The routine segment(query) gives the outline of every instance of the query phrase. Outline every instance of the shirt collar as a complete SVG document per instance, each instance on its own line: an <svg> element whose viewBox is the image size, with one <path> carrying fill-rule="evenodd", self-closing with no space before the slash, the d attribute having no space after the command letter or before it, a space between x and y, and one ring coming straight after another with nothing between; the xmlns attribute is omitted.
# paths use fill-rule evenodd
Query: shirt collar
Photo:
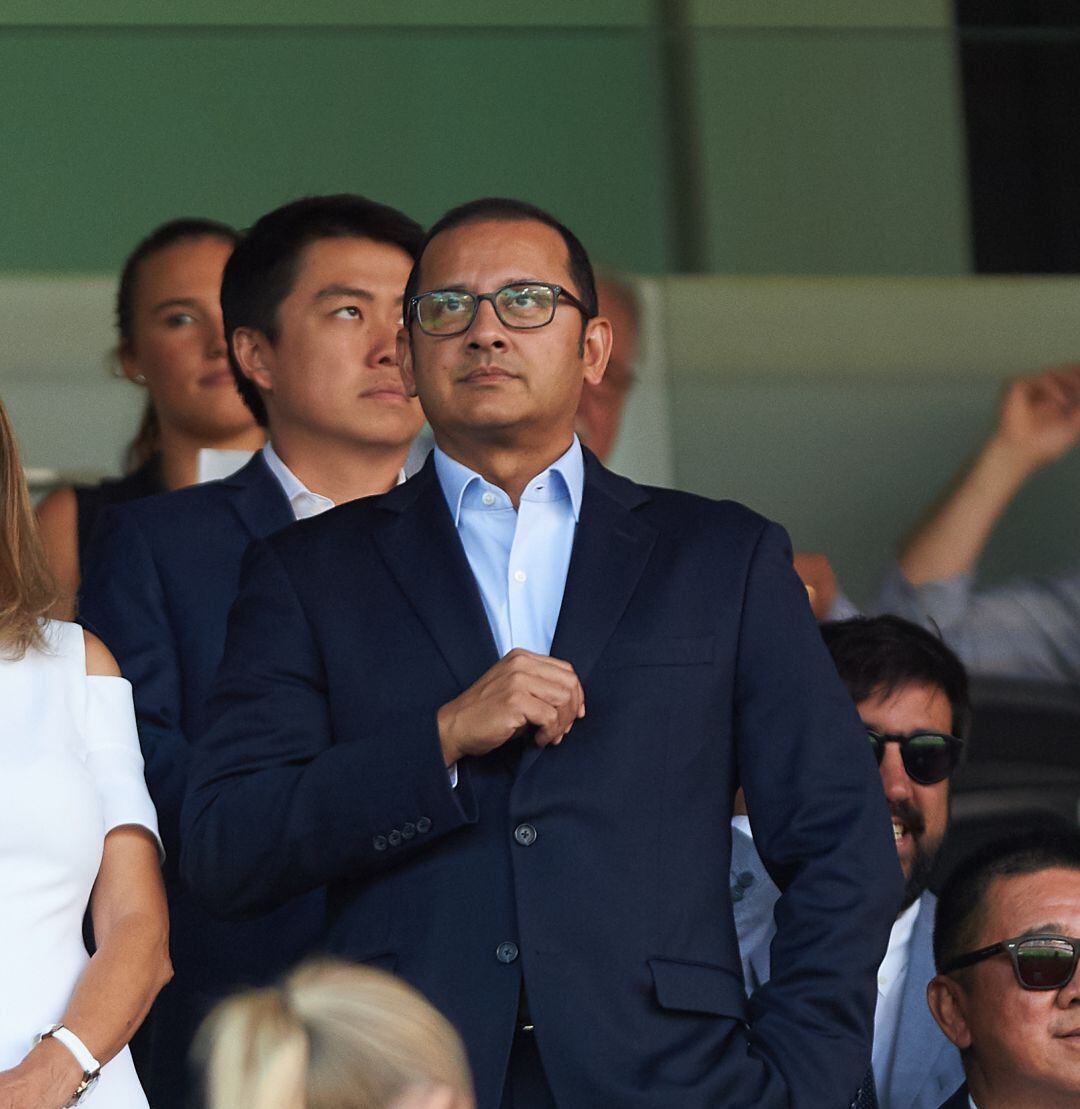
<svg viewBox="0 0 1080 1109"><path fill-rule="evenodd" d="M297 478L281 459L268 439L262 450L265 462L277 480L295 513L298 507L305 504L328 508L335 506L329 498L311 491Z"/></svg>
<svg viewBox="0 0 1080 1109"><path fill-rule="evenodd" d="M576 433L568 450L541 473L536 475L527 483L523 498L535 500L554 498L530 496L530 491L537 492L537 484L546 485L545 475L558 475L569 497L575 522L579 519L584 485L584 460L581 446ZM459 525L463 500L467 491L477 482L481 487L496 489L477 473L448 455L437 444L433 449L434 466L443 493L454 520L455 528Z"/></svg>
<svg viewBox="0 0 1080 1109"><path fill-rule="evenodd" d="M289 503L295 510L298 501L321 506L327 508L335 507L335 503L329 498L308 489L283 462L268 439L262 450L264 460L279 483ZM407 480L404 468L399 471L396 484L400 485Z"/></svg>

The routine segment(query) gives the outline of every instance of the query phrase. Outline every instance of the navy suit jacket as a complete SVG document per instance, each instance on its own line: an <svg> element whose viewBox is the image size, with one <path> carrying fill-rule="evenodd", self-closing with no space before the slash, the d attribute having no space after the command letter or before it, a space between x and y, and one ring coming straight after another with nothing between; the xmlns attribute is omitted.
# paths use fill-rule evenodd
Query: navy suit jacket
<svg viewBox="0 0 1080 1109"><path fill-rule="evenodd" d="M266 982L301 958L321 940L325 924L324 897L316 893L256 921L226 924L212 917L183 890L179 877L179 817L190 761L190 738L203 727L210 687L222 653L228 612L235 597L241 561L249 542L295 522L287 499L259 452L238 473L220 481L131 502L105 510L95 528L80 595L80 620L109 646L132 685L148 785L157 809L166 854L165 875L170 907L171 951L176 975L160 996L136 1053L147 1096L155 1108L182 1104L186 1054L195 1028L212 1003L241 984Z"/></svg>
<svg viewBox="0 0 1080 1109"><path fill-rule="evenodd" d="M394 968L445 1012L464 1035L482 1109L498 1107L523 984L548 1082L563 1109L689 1109L717 1105L830 1109L850 1103L869 1062L876 971L900 897L900 875L877 771L856 715L822 644L782 530L740 506L636 485L605 470L587 452L584 495L552 655L570 661L584 686L587 714L558 748L513 742L484 758L464 758L453 790L440 751L435 712L489 670L498 657L479 594L431 462L405 486L296 525L249 550L205 734L198 739L184 812L183 871L192 888L220 913L247 914L319 885L329 885L330 948L354 959ZM742 782L764 851L783 886L772 981L747 1002L742 983L728 883L731 801Z"/></svg>
<svg viewBox="0 0 1080 1109"><path fill-rule="evenodd" d="M966 1082L950 1097L940 1105L939 1109L969 1109L969 1090Z"/></svg>
<svg viewBox="0 0 1080 1109"><path fill-rule="evenodd" d="M965 1080L959 1052L938 1026L927 1003L926 986L936 974L933 956L933 935L937 898L926 890L911 935L908 966L903 985L897 1027L898 1041L888 1089L876 1091L882 1109L939 1109L943 1098ZM734 828L731 878L737 931L748 993L769 980L769 947L774 935L773 910L780 894L768 875L750 837Z"/></svg>

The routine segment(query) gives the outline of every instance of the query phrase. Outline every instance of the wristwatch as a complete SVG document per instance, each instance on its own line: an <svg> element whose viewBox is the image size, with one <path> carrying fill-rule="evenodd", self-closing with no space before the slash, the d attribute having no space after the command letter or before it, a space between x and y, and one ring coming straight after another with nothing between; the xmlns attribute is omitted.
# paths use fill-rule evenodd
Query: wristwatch
<svg viewBox="0 0 1080 1109"><path fill-rule="evenodd" d="M62 1024L55 1024L35 1035L33 1042L35 1046L43 1039L54 1038L68 1049L83 1069L83 1078L69 1101L65 1103L65 1108L80 1105L96 1085L100 1076L101 1065L78 1036Z"/></svg>

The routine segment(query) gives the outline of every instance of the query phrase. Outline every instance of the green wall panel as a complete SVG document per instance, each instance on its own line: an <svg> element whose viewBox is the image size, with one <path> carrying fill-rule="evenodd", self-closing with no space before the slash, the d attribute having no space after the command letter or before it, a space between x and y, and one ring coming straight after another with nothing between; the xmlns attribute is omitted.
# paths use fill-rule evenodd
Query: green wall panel
<svg viewBox="0 0 1080 1109"><path fill-rule="evenodd" d="M663 152L656 43L650 31L359 28L8 28L0 30L0 150L0 271L113 271L135 240L155 223L181 213L203 213L243 225L271 207L303 193L351 190L386 200L427 222L454 203L487 193L519 195L551 208L575 227L598 259L625 269L651 271L667 268L667 164Z"/></svg>
<svg viewBox="0 0 1080 1109"><path fill-rule="evenodd" d="M945 29L796 30L713 28L696 32L694 58L698 90L696 102L706 194L707 268L717 273L954 274L970 271L962 123L956 86L952 31Z"/></svg>

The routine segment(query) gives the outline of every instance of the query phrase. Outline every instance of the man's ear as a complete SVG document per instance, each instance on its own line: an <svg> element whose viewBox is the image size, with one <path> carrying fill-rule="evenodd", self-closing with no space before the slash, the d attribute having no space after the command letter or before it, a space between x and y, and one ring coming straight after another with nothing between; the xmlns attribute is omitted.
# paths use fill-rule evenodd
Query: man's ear
<svg viewBox="0 0 1080 1109"><path fill-rule="evenodd" d="M411 340L408 330L403 326L398 331L396 337L396 357L405 390L412 398L418 395L413 367Z"/></svg>
<svg viewBox="0 0 1080 1109"><path fill-rule="evenodd" d="M927 984L927 1001L933 1017L945 1035L959 1050L964 1051L971 1046L972 1038L966 1015L970 1000L966 990L952 978L942 975L938 975Z"/></svg>
<svg viewBox="0 0 1080 1109"><path fill-rule="evenodd" d="M258 387L267 391L273 391L273 372L274 366L273 349L264 333L254 328L240 327L233 332L232 345L234 355L241 372Z"/></svg>
<svg viewBox="0 0 1080 1109"><path fill-rule="evenodd" d="M581 343L584 380L591 385L598 385L602 381L611 354L613 333L611 323L606 317L599 316L587 321Z"/></svg>

